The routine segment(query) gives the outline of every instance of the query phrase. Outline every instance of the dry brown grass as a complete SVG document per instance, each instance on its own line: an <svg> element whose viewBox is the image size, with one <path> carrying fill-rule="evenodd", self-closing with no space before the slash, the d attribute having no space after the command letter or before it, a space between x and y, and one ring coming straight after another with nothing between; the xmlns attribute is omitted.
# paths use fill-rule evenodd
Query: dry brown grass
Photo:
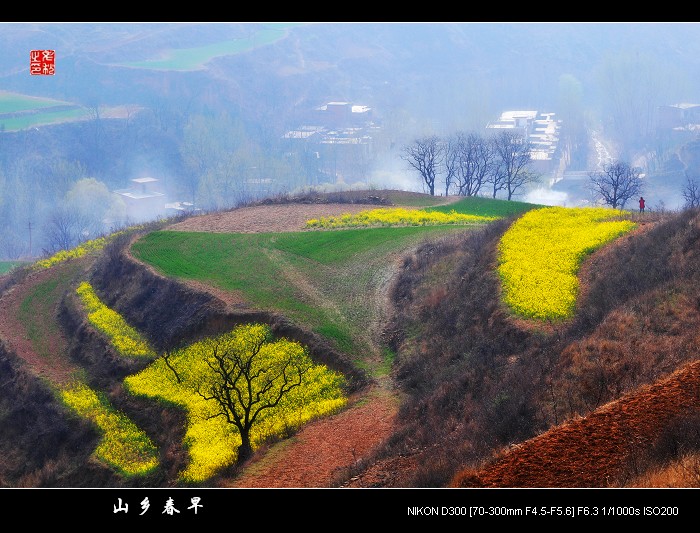
<svg viewBox="0 0 700 533"><path fill-rule="evenodd" d="M455 249L444 252L454 266L452 275L438 282L429 275L439 269L440 249L425 250L405 265L396 296L397 379L408 395L401 412L395 438L361 477L366 485L371 478L400 486L543 487L613 487L640 483L646 472L663 469L694 485L692 464L678 458L700 448L700 439L691 431L680 432L676 427L696 419L700 394L697 347L700 340L700 225L697 212L635 216L641 222L638 230L591 256L580 276L584 287L576 317L567 323L539 328L510 317L499 303L497 283L489 272L496 238L493 226L480 237L465 241L455 264ZM396 468L395 456L412 457L410 470L383 477L381 468ZM650 482L665 486L670 482L656 477Z"/></svg>
<svg viewBox="0 0 700 533"><path fill-rule="evenodd" d="M630 488L696 488L700 487L700 453L697 452L688 454L663 466L652 468L638 477L628 482L624 486Z"/></svg>

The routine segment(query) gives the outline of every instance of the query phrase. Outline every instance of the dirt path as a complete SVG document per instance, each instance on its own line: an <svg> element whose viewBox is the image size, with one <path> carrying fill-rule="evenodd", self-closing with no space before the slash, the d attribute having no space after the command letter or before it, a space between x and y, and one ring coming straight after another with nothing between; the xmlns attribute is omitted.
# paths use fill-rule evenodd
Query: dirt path
<svg viewBox="0 0 700 533"><path fill-rule="evenodd" d="M78 367L71 363L65 352L67 342L58 328L53 328L55 308L43 309L47 316L34 316L30 324L25 323L19 318L24 302L39 284L49 282L57 276L59 270L54 268L32 272L22 283L11 288L0 296L0 339L7 344L10 349L26 362L35 374L58 386L68 383ZM40 298L34 295L34 300Z"/></svg>
<svg viewBox="0 0 700 533"><path fill-rule="evenodd" d="M307 425L294 437L276 444L262 454L257 454L239 478L220 484L226 487L272 488L333 487L339 476L344 477L352 473L357 462L375 449L391 432L398 405L396 397L384 388L378 387L366 393L349 408L335 415L315 421Z"/></svg>

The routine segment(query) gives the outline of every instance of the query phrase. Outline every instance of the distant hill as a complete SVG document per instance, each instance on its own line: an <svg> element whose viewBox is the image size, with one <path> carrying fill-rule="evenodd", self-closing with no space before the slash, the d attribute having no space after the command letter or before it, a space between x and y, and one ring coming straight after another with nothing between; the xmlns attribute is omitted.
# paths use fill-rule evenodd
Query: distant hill
<svg viewBox="0 0 700 533"><path fill-rule="evenodd" d="M263 106L275 106L283 119L295 108L313 107L337 99L365 104L387 113L407 108L415 118L444 122L457 120L469 125L470 116L481 108L491 119L505 109L536 108L560 111L559 77L568 74L581 82L588 105L595 105L606 85L597 72L611 52L652 57L672 66L675 74L692 84L692 77L683 75L696 70L700 49L694 24L642 23L320 23L274 25L235 23L206 24L42 24L1 24L0 44L6 52L0 60L0 80L4 89L32 95L63 99L82 104L97 97L103 105L146 104L154 92L174 91L173 96L198 94L203 86L214 92L224 108L232 105L253 111ZM262 35L253 50L244 49L219 57L215 51L205 70L185 72L118 67L138 61L144 67L175 52L202 51L219 43L252 40L256 34ZM28 76L28 52L33 49L55 49L58 75L51 77ZM287 36L277 41L261 38L270 27L283 29ZM684 99L698 92L690 86Z"/></svg>

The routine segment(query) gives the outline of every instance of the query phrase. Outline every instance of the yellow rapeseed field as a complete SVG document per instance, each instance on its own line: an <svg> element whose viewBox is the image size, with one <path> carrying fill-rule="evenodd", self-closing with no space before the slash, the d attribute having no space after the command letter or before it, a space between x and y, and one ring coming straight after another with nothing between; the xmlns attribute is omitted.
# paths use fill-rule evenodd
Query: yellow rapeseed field
<svg viewBox="0 0 700 533"><path fill-rule="evenodd" d="M586 256L600 247L634 228L636 224L625 218L630 213L604 208L580 208L548 207L529 211L514 222L501 238L498 251L498 273L501 279L504 301L516 314L526 318L554 321L570 318L574 314L579 287L577 275L581 263Z"/></svg>
<svg viewBox="0 0 700 533"><path fill-rule="evenodd" d="M306 228L322 228L326 229L383 226L416 226L454 224L466 224L485 223L495 220L495 217L488 217L454 212L446 213L435 211L426 211L419 209L395 208L378 208L359 212L355 214L347 214L310 219L306 223Z"/></svg>
<svg viewBox="0 0 700 533"><path fill-rule="evenodd" d="M33 266L37 269L45 269L68 260L78 258L94 251L101 250L107 244L108 240L105 236L87 241L72 249L68 250L62 250L45 259L38 260Z"/></svg>
<svg viewBox="0 0 700 533"><path fill-rule="evenodd" d="M154 358L156 354L142 337L138 331L127 323L122 316L102 303L91 285L87 282L83 282L77 287L76 291L84 305L88 319L93 326L106 335L120 354L130 357L139 357Z"/></svg>
<svg viewBox="0 0 700 533"><path fill-rule="evenodd" d="M97 425L103 436L94 454L100 459L120 472L128 476L148 474L158 466L158 453L157 448L145 433L122 413L115 410L103 395L93 390L83 383L76 383L60 391L61 397L64 403L82 417L92 421Z"/></svg>
<svg viewBox="0 0 700 533"><path fill-rule="evenodd" d="M204 399L196 390L198 383L211 378L211 371L207 364L213 343L222 350L247 343L251 337L268 339L252 363L262 370L273 358L308 357L305 348L297 342L270 338L269 326L258 324L241 325L217 338L196 342L171 354L167 363L162 357L139 373L128 377L123 381L127 389L132 394L156 398L179 406L187 411L187 427L185 440L190 456L190 462L180 476L184 481L199 482L209 478L218 470L235 462L241 439L236 427L219 414L216 402ZM322 365L312 364L309 358L311 369L304 375L302 384L288 392L275 407L261 411L251 432L251 443L254 449L271 437L288 434L314 418L334 413L345 405L347 400L343 392L344 377ZM254 382L253 387L260 387L267 378L263 370L260 376L261 383ZM278 390L274 385L266 394L274 394Z"/></svg>

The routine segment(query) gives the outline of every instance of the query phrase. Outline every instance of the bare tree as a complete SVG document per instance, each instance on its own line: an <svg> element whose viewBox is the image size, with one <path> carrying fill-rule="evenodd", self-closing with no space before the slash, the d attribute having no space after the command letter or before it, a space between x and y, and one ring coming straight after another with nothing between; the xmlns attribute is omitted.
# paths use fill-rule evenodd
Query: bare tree
<svg viewBox="0 0 700 533"><path fill-rule="evenodd" d="M23 255L31 257L31 250L27 254L27 246L17 234L9 228L6 228L0 235L0 257L11 260L20 259Z"/></svg>
<svg viewBox="0 0 700 533"><path fill-rule="evenodd" d="M454 149L457 153L457 159L455 179L458 195L465 196L476 196L486 182L488 177L494 170L494 152L493 143L478 134L459 132L456 136Z"/></svg>
<svg viewBox="0 0 700 533"><path fill-rule="evenodd" d="M450 190L458 175L460 162L459 160L458 137L452 137L446 142L444 149L443 163L444 173L445 196L449 196Z"/></svg>
<svg viewBox="0 0 700 533"><path fill-rule="evenodd" d="M498 190L504 189L507 194L507 200L511 200L515 193L524 186L537 180L538 176L529 170L529 165L531 161L531 145L524 136L514 131L504 130L493 136L493 145L498 163L497 169L492 176L494 187L493 191L494 199Z"/></svg>
<svg viewBox="0 0 700 533"><path fill-rule="evenodd" d="M444 158L444 145L440 139L436 136L429 136L417 139L411 144L404 147L401 157L404 160L414 169L418 172L424 185L427 186L429 194L434 196L436 178L441 164Z"/></svg>
<svg viewBox="0 0 700 533"><path fill-rule="evenodd" d="M277 406L285 395L291 390L301 385L304 374L311 368L311 361L304 349L279 351L272 357L264 353L264 346L270 339L270 329L266 326L262 326L227 340L213 339L209 341L205 362L209 370L194 386L197 392L203 399L214 402L217 407L214 417L221 416L229 423L235 425L241 437L241 443L238 449L238 463L243 462L251 456L253 451L250 436L251 429L262 412Z"/></svg>
<svg viewBox="0 0 700 533"><path fill-rule="evenodd" d="M44 254L49 255L57 252L61 250L68 250L73 248L85 241L96 236L98 228L95 227L94 221L76 211L66 208L59 208L52 213L47 220L44 226L44 232L46 245L43 250Z"/></svg>
<svg viewBox="0 0 700 533"><path fill-rule="evenodd" d="M685 200L685 208L695 208L700 207L700 185L696 179L692 177L687 175L685 184L682 193Z"/></svg>
<svg viewBox="0 0 700 533"><path fill-rule="evenodd" d="M639 170L630 166L628 163L620 161L614 161L604 166L603 171L589 173L591 185L596 196L602 199L605 204L615 208L623 209L627 201L631 198L642 193L643 186Z"/></svg>
<svg viewBox="0 0 700 533"><path fill-rule="evenodd" d="M531 184L540 182L541 175L528 169L523 169L510 177L507 181L508 200L511 200L514 195L521 189Z"/></svg>

